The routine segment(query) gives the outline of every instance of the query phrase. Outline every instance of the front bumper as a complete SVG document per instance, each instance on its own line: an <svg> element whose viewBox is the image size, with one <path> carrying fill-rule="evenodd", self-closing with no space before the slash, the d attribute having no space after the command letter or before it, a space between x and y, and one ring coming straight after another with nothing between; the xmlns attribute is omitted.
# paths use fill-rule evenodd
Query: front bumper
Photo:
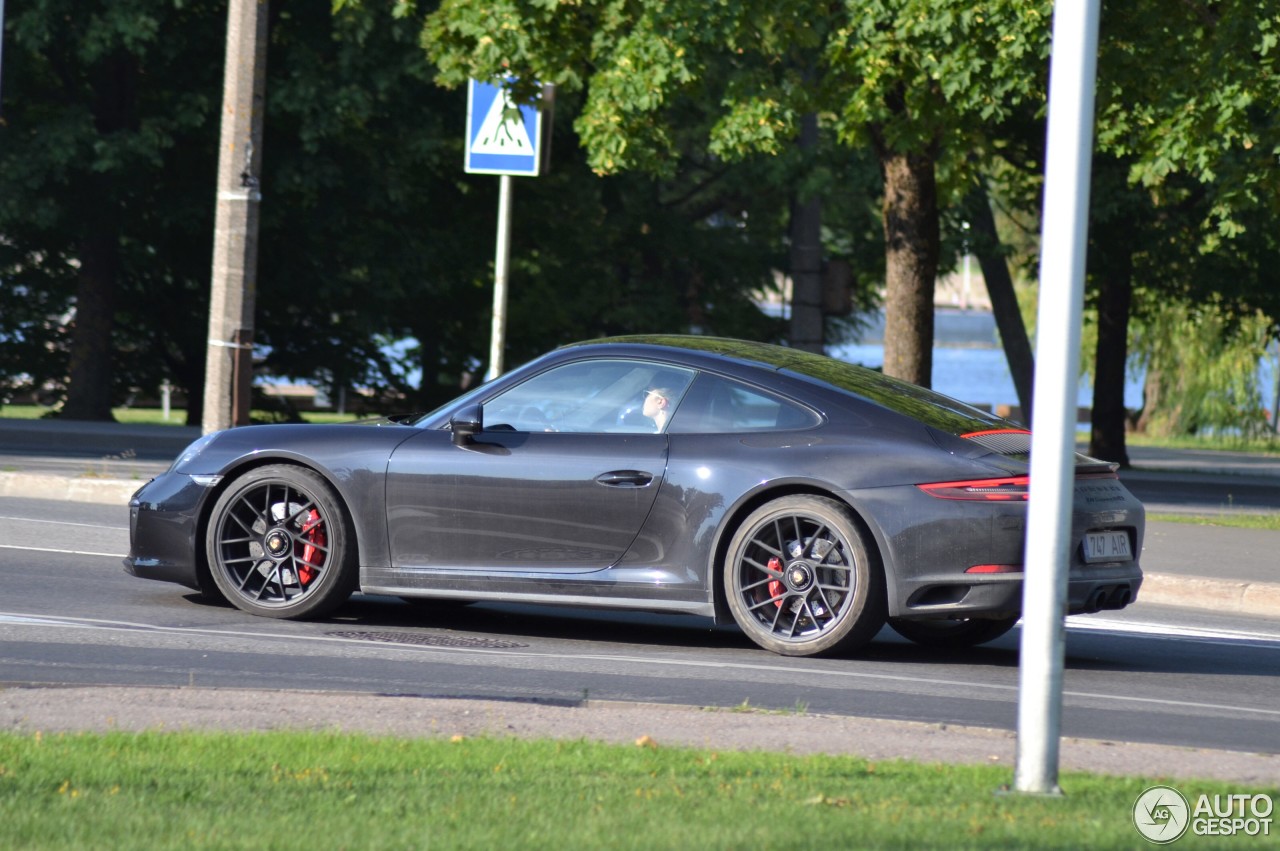
<svg viewBox="0 0 1280 851"><path fill-rule="evenodd" d="M196 483L190 476L168 472L143 485L130 499L130 551L124 562L125 571L136 577L176 583L197 590L203 590L200 580L198 547L202 540L199 531L200 509L210 492L209 488Z"/></svg>

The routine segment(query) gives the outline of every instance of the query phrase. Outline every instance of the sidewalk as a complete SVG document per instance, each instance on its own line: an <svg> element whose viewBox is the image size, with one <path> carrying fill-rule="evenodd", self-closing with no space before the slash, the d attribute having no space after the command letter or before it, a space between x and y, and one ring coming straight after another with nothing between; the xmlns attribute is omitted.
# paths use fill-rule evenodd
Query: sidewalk
<svg viewBox="0 0 1280 851"><path fill-rule="evenodd" d="M126 505L130 497L142 484L165 470L189 443L201 434L197 427L45 420L0 419L0 495L30 498Z"/></svg>
<svg viewBox="0 0 1280 851"><path fill-rule="evenodd" d="M126 507L132 494L152 477L166 470L173 459L201 433L197 427L0 419L0 496L96 503ZM1227 613L1280 617L1280 531L1197 526L1149 521L1143 555L1145 580L1138 597L1144 603L1206 609ZM1146 504L1149 513L1280 513L1280 456L1135 447L1129 449L1134 469L1121 474L1122 481Z"/></svg>

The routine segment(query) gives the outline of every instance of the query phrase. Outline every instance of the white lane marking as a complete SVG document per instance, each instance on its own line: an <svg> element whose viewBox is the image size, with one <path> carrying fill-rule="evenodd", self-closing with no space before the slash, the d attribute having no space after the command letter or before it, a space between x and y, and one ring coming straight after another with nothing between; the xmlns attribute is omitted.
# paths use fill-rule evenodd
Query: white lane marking
<svg viewBox="0 0 1280 851"><path fill-rule="evenodd" d="M104 529L119 531L127 530L127 525L108 525L33 518L13 516L0 515L0 521L12 521L34 523L42 523L63 526L71 526L87 528Z"/></svg>
<svg viewBox="0 0 1280 851"><path fill-rule="evenodd" d="M1203 641L1210 643L1228 642L1233 643L1247 642L1280 643L1280 632L1274 633L1210 629L1144 622L1099 620L1088 616L1067 616L1066 627L1071 630L1156 636L1168 638Z"/></svg>
<svg viewBox="0 0 1280 851"><path fill-rule="evenodd" d="M90 624L78 624L65 619L36 616L26 616L16 615L10 616L0 615L0 624L4 623L24 625L61 626L69 628L89 629L96 628Z"/></svg>
<svg viewBox="0 0 1280 851"><path fill-rule="evenodd" d="M0 544L0 549L73 555L82 556L97 556L123 559L127 557L125 554L59 549Z"/></svg>
<svg viewBox="0 0 1280 851"><path fill-rule="evenodd" d="M825 669L796 668L775 665L668 659L600 654L574 655L574 659L643 665L789 674L804 674L822 677L955 687L969 690L980 689L1016 696L1019 686L923 677ZM369 646L369 642L351 638L185 627L163 627L154 625L83 618L53 618L15 613L0 613L0 624L35 625L30 619L41 619L40 625L89 626L112 631L144 631L180 635L236 636L256 639L279 639L294 642L298 639ZM1062 696L1115 703L1200 709L1280 718L1280 709L1271 709L1064 690ZM379 648L411 650L416 653L435 652L527 659L565 660L564 654L536 652L525 653L479 648L437 647L379 642Z"/></svg>

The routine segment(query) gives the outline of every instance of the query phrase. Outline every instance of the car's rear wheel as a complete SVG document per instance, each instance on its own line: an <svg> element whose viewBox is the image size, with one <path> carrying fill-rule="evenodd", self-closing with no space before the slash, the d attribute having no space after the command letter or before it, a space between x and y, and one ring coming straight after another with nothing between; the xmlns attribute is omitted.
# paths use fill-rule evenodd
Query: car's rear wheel
<svg viewBox="0 0 1280 851"><path fill-rule="evenodd" d="M288 465L272 465L252 470L232 482L215 503L208 527L206 550L211 574L219 589L232 604L248 613L277 618L298 618L324 615L348 599L357 584L356 541L339 496L321 476L307 469Z"/></svg>
<svg viewBox="0 0 1280 851"><path fill-rule="evenodd" d="M922 646L938 648L968 648L991 641L1009 632L1018 621L1017 617L996 619L916 619L890 618L888 622L890 627L903 637Z"/></svg>
<svg viewBox="0 0 1280 851"><path fill-rule="evenodd" d="M868 642L885 623L884 577L861 525L842 504L824 497L799 495L775 499L749 514L732 538L727 549L724 579L728 605L738 625L757 645L782 655L807 656L852 650Z"/></svg>

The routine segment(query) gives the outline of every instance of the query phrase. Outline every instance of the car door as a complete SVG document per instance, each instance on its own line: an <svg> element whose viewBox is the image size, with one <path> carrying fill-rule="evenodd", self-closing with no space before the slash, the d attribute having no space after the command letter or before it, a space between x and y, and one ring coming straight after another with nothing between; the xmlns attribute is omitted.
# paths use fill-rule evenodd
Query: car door
<svg viewBox="0 0 1280 851"><path fill-rule="evenodd" d="M679 398L693 373L646 362L616 359L570 363L546 371L484 403L482 431L458 446L447 431L425 431L402 444L390 459L387 482L388 528L393 567L467 570L584 572L605 569L622 558L643 525L665 476L668 440L650 421L636 422L633 407L656 382Z"/></svg>

